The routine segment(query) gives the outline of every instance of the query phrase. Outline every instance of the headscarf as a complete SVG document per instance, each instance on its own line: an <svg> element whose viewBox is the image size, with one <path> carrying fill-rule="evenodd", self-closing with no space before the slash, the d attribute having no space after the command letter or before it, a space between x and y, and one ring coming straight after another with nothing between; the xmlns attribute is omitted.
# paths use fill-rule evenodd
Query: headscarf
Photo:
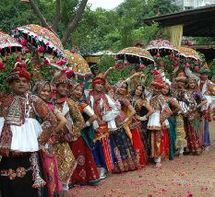
<svg viewBox="0 0 215 197"><path fill-rule="evenodd" d="M36 82L32 90L32 93L36 95L40 94L40 93L46 85L49 85L51 89L51 85L49 81L42 80L44 81L40 81Z"/></svg>

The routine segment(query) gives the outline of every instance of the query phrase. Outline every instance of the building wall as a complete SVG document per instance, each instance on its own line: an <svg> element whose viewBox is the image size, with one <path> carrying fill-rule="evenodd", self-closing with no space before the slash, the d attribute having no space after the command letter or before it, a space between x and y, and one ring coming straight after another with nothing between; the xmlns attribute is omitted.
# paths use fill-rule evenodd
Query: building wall
<svg viewBox="0 0 215 197"><path fill-rule="evenodd" d="M204 6L215 4L215 0L172 0L173 3L181 7L185 10L191 9L199 7Z"/></svg>

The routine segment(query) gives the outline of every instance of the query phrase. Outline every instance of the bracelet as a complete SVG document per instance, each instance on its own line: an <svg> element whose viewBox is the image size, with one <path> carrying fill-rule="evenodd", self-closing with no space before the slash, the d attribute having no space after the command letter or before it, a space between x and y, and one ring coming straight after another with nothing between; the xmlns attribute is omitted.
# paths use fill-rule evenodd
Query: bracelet
<svg viewBox="0 0 215 197"><path fill-rule="evenodd" d="M87 120L85 124L88 128L90 126L90 122L88 121Z"/></svg>
<svg viewBox="0 0 215 197"><path fill-rule="evenodd" d="M147 117L145 116L139 118L141 119L139 120L143 121L147 120Z"/></svg>

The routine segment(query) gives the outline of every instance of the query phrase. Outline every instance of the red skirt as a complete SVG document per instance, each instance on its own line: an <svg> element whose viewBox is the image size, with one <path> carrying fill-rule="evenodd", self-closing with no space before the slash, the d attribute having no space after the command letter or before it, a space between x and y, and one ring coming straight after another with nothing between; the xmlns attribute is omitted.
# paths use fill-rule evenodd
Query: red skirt
<svg viewBox="0 0 215 197"><path fill-rule="evenodd" d="M201 153L201 147L200 143L199 138L196 131L195 130L195 129L192 124L188 123L185 126L186 133L187 137L187 142L188 148L191 153Z"/></svg>
<svg viewBox="0 0 215 197"><path fill-rule="evenodd" d="M77 166L71 178L70 183L73 184L86 184L99 178L99 174L92 154L89 148L85 142L82 138L83 137L79 137L77 141L70 143L70 147L73 153L75 158L77 161Z"/></svg>
<svg viewBox="0 0 215 197"><path fill-rule="evenodd" d="M49 197L53 197L55 195L60 193L62 189L62 186L60 180L59 182L58 168L57 161L54 155L48 153L43 151L40 151L40 155L41 157L43 170L45 178L47 190L48 190L48 195Z"/></svg>
<svg viewBox="0 0 215 197"><path fill-rule="evenodd" d="M169 157L169 137L168 130L167 128L163 128L162 130L161 143L161 148L160 146L161 150L161 155L164 157Z"/></svg>
<svg viewBox="0 0 215 197"><path fill-rule="evenodd" d="M136 152L140 167L144 167L146 164L146 153L144 145L142 139L141 140L140 129L138 128L133 128L132 130L131 128L132 136L133 145L135 152Z"/></svg>

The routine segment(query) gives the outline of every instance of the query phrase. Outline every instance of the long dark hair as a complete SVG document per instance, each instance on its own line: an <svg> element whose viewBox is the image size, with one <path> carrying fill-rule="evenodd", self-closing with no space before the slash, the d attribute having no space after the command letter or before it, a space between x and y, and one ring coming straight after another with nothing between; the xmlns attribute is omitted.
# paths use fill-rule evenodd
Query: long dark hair
<svg viewBox="0 0 215 197"><path fill-rule="evenodd" d="M165 95L169 96L172 96L172 89L170 85L169 84L165 84L165 86L168 86L169 90L167 94Z"/></svg>
<svg viewBox="0 0 215 197"><path fill-rule="evenodd" d="M130 92L130 94L133 98L135 95L135 93L138 87L142 87L142 92L140 96L143 100L145 97L144 90L145 92L145 86L144 86L140 84L138 84L135 89Z"/></svg>

